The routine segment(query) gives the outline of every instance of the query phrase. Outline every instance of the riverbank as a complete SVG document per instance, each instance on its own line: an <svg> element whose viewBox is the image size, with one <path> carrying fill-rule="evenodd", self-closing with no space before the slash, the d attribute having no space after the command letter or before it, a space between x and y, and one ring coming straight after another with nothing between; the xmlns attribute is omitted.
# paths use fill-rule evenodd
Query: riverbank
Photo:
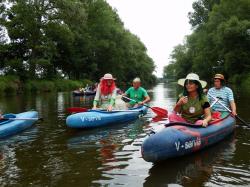
<svg viewBox="0 0 250 187"><path fill-rule="evenodd" d="M91 81L86 79L82 80L67 80L63 79L45 80L31 80L24 82L23 82L18 78L14 76L0 76L0 95L13 95L24 92L35 92L37 93L42 92L63 91L68 91L80 88L80 87L84 87L88 84L92 84L92 82Z"/></svg>

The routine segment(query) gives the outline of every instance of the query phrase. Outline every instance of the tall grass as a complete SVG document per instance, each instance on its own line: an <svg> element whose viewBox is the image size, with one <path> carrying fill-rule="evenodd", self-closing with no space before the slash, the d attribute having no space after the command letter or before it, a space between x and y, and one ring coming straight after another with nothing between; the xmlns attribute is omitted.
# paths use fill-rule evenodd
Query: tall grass
<svg viewBox="0 0 250 187"><path fill-rule="evenodd" d="M42 92L63 91L69 91L80 88L81 87L85 87L87 83L88 84L92 84L92 82L86 79L84 80L66 80L62 79L50 80L31 80L27 81L24 83L20 81L17 77L11 76L0 76L0 94L5 95L11 95L16 94L20 92Z"/></svg>
<svg viewBox="0 0 250 187"><path fill-rule="evenodd" d="M0 76L0 94L4 94L11 95L15 94L19 92L19 90L21 83L19 79L17 77L13 76Z"/></svg>

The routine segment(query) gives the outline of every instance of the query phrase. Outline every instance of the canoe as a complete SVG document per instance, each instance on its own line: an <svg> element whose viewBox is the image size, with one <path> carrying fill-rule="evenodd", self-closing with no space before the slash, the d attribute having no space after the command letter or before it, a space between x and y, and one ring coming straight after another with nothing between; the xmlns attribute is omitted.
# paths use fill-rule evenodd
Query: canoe
<svg viewBox="0 0 250 187"><path fill-rule="evenodd" d="M76 90L72 92L73 96L89 96L97 94L96 93L96 91L92 91L90 90L86 91L82 91Z"/></svg>
<svg viewBox="0 0 250 187"><path fill-rule="evenodd" d="M0 138L4 138L18 133L25 130L26 129L31 127L37 120L14 120L10 119L12 120L0 120ZM25 112L17 114L7 114L3 115L5 119L6 118L23 118L21 119L30 118L38 118L38 112L34 111L27 111L29 112Z"/></svg>
<svg viewBox="0 0 250 187"><path fill-rule="evenodd" d="M127 110L119 110L108 112L106 111L90 110L87 112L83 112L74 114L67 117L66 121L66 125L71 128L92 128L101 127L113 124L123 123L135 120L141 116L146 114L147 112L147 107L143 106L140 107Z"/></svg>
<svg viewBox="0 0 250 187"><path fill-rule="evenodd" d="M162 129L157 132L152 132L144 141L141 148L142 156L145 161L152 162L157 162L165 160L170 158L177 157L189 154L198 151L214 144L224 139L234 131L236 121L232 116L226 113L223 118L212 122L207 128L200 127L190 124L179 123L167 124Z"/></svg>

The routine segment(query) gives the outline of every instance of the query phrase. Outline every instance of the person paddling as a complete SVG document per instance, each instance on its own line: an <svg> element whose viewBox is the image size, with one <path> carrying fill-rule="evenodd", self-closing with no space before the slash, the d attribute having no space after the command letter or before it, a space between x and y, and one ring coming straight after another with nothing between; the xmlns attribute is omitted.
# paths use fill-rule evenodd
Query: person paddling
<svg viewBox="0 0 250 187"><path fill-rule="evenodd" d="M150 98L146 90L142 87L141 86L141 82L140 78L136 77L133 81L133 86L128 89L125 93L124 96L129 97L129 98L134 100L135 101L130 101L127 105L127 107L138 107L139 105L143 105L149 102L150 100Z"/></svg>
<svg viewBox="0 0 250 187"><path fill-rule="evenodd" d="M179 97L177 102L175 106L174 107L174 111L173 113L169 115L169 121L172 122L177 122L192 123L206 127L211 119L210 104L209 104L207 96L203 93L203 88L208 84L204 81L200 80L198 75L194 73L190 73L184 79L180 79L178 80L178 84L184 87L183 92Z"/></svg>
<svg viewBox="0 0 250 187"><path fill-rule="evenodd" d="M93 103L93 108L91 109L97 109L97 107L100 108L105 109L108 111L112 111L113 108L115 104L116 95L117 95L115 82L113 81L115 80L112 75L113 74L107 73L101 78L100 82L97 87L96 94Z"/></svg>
<svg viewBox="0 0 250 187"><path fill-rule="evenodd" d="M234 116L237 115L236 110L236 105L234 99L234 95L231 89L230 88L225 86L225 79L223 74L216 74L214 77L214 87L210 88L208 91L208 99L210 103L214 103L211 110L220 112L227 111L221 104L216 102L215 98L217 98L222 104L228 108L231 108L233 117Z"/></svg>

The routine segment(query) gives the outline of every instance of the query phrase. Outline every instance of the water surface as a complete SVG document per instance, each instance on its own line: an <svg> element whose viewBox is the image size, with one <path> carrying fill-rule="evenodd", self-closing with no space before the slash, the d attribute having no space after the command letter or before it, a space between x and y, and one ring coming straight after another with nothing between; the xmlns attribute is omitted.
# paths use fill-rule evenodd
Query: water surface
<svg viewBox="0 0 250 187"><path fill-rule="evenodd" d="M93 98L87 97L78 97L72 98L71 93L65 92L33 95L28 94L10 97L4 97L0 98L0 107L2 111L16 113L32 109L37 110L44 121L36 124L33 128L29 129L24 132L0 141L0 186L113 186L189 186L250 186L250 129L242 127L237 127L235 133L220 143L203 151L184 157L168 160L160 164L156 165L144 161L141 157L140 147L150 128L159 125L157 122L151 123L153 115L150 111L145 117L130 123L113 125L107 128L101 128L89 130L74 130L66 128L65 121L67 114L64 109L71 106L77 106L90 107ZM176 84L159 84L150 91L152 99L151 106L167 107L170 111L176 100ZM238 112L246 121L250 121L249 108L249 96L236 93L238 105Z"/></svg>

